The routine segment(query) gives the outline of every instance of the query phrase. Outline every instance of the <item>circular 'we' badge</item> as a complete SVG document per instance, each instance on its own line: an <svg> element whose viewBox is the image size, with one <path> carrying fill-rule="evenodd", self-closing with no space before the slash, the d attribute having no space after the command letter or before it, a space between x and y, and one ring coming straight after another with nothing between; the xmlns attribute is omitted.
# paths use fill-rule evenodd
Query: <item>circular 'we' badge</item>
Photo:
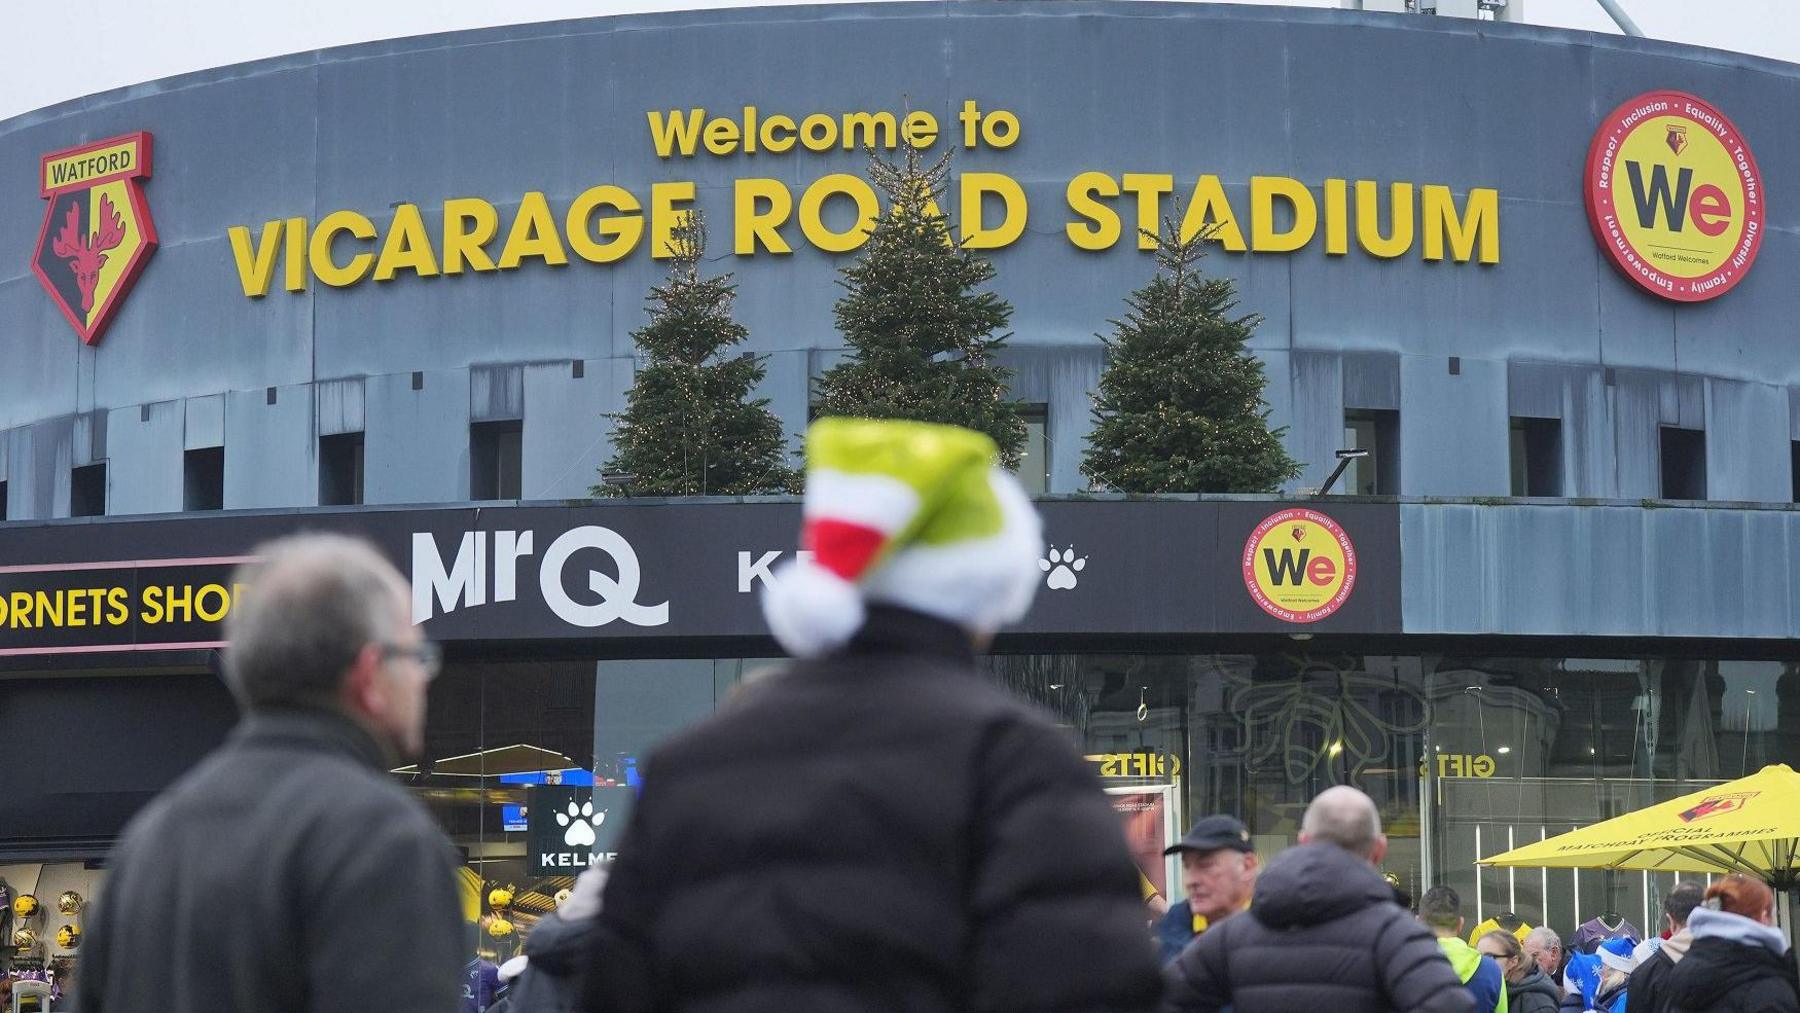
<svg viewBox="0 0 1800 1013"><path fill-rule="evenodd" d="M1617 268L1646 291L1671 300L1689 302L1713 299L1741 282L1757 256L1765 227L1766 196L1755 158L1742 134L1722 112L1696 96L1674 91L1656 91L1637 96L1616 108L1602 121L1591 143L1585 170L1586 203L1595 237Z"/></svg>
<svg viewBox="0 0 1800 1013"><path fill-rule="evenodd" d="M1248 593L1265 612L1290 623L1312 623L1334 614L1349 598L1355 586L1357 564L1355 548L1346 531L1329 516L1311 509L1289 508L1270 515L1257 525L1245 543L1242 559L1243 576Z"/></svg>

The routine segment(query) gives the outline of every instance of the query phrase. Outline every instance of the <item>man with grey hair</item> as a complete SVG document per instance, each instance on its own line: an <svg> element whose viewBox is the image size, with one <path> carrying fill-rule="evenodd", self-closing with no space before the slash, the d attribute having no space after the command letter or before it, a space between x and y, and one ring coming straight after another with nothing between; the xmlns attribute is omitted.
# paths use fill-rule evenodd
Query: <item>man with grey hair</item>
<svg viewBox="0 0 1800 1013"><path fill-rule="evenodd" d="M1393 890L1376 870L1388 847L1373 800L1353 787L1332 787L1314 799L1303 817L1298 845L1271 860L1260 878L1248 913L1228 919L1193 942L1165 971L1165 1013L1209 1013L1229 1007L1237 1013L1280 1013L1309 1009L1348 1013L1387 1011L1468 1012L1473 1001L1426 929L1393 901Z"/></svg>
<svg viewBox="0 0 1800 1013"><path fill-rule="evenodd" d="M1303 815L1299 838L1301 843L1330 843L1367 861L1378 867L1386 855L1387 841L1381 830L1379 812L1368 795L1351 786L1334 786L1316 796Z"/></svg>
<svg viewBox="0 0 1800 1013"><path fill-rule="evenodd" d="M167 1010L254 1010L265 1013L378 1009L388 1013L440 1013L454 1008L466 951L452 849L421 804L385 772L421 750L427 687L440 657L410 620L408 586L396 570L367 544L343 537L308 534L264 545L234 579L244 587L227 618L226 680L245 716L226 743L135 817L109 859L110 877L90 917L77 984L79 1008L87 1013L160 1013Z"/></svg>
<svg viewBox="0 0 1800 1013"><path fill-rule="evenodd" d="M1522 944L1525 952L1548 977L1556 978L1560 970L1563 948L1560 936L1552 929L1545 925L1531 930L1524 939Z"/></svg>

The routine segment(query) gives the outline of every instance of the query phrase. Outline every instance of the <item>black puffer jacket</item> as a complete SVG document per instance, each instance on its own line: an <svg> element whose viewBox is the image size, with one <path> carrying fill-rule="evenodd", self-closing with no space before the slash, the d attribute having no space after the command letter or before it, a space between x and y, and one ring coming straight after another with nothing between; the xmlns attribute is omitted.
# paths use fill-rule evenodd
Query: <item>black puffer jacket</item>
<svg viewBox="0 0 1800 1013"><path fill-rule="evenodd" d="M538 921L525 941L524 952L529 959L528 968L510 985L508 1013L569 1013L579 1008L579 987L592 942L593 919L566 920L554 912Z"/></svg>
<svg viewBox="0 0 1800 1013"><path fill-rule="evenodd" d="M1064 731L978 673L964 632L916 613L876 607L848 649L749 685L717 714L655 751L606 888L587 992L590 1009L757 1013L889 1011L1149 1011L1161 990L1134 869L1115 813Z"/></svg>
<svg viewBox="0 0 1800 1013"><path fill-rule="evenodd" d="M1211 1013L1229 1006L1237 1013L1430 1011L1434 1013L1469 1013L1474 1002L1429 931L1393 902L1393 890L1367 862L1328 843L1298 846L1276 857L1260 877L1249 913L1228 919L1199 937L1164 973L1168 988L1164 1009L1170 1013Z"/></svg>
<svg viewBox="0 0 1800 1013"><path fill-rule="evenodd" d="M1534 965L1529 976L1518 982L1507 981L1508 1013L1555 1013L1559 1008L1563 993L1553 980Z"/></svg>
<svg viewBox="0 0 1800 1013"><path fill-rule="evenodd" d="M1771 947L1785 946L1778 932L1741 916L1702 909L1695 911L1689 923L1695 938L1686 956L1668 972L1666 988L1670 1013L1800 1013L1792 952L1777 954Z"/></svg>
<svg viewBox="0 0 1800 1013"><path fill-rule="evenodd" d="M1668 975L1686 954L1692 942L1690 931L1685 927L1643 960L1630 976L1628 992L1631 998L1630 1005L1632 1013L1666 1013L1669 1002L1666 994Z"/></svg>

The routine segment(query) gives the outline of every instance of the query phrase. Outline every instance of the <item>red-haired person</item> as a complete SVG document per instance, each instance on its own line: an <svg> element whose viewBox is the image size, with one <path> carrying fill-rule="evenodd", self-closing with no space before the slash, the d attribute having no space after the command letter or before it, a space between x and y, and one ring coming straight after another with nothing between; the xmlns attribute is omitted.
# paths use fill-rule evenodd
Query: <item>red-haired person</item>
<svg viewBox="0 0 1800 1013"><path fill-rule="evenodd" d="M1800 1013L1800 991L1796 987L1794 959L1784 935L1772 926L1774 897L1769 887L1758 879L1734 873L1713 883L1706 891L1703 903L1689 915L1692 943L1685 958L1668 972L1667 994L1670 1009L1690 1013Z"/></svg>

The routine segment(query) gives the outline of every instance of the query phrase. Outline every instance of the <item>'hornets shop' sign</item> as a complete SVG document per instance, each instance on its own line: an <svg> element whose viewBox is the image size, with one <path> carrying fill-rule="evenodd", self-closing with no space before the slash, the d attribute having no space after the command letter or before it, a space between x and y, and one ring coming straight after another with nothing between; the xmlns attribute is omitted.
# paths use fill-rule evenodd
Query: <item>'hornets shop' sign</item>
<svg viewBox="0 0 1800 1013"><path fill-rule="evenodd" d="M139 181L152 175L152 137L141 131L45 155L40 162L40 193L49 203L32 260L32 270L82 340L89 345L96 343L157 245L156 231Z"/></svg>

